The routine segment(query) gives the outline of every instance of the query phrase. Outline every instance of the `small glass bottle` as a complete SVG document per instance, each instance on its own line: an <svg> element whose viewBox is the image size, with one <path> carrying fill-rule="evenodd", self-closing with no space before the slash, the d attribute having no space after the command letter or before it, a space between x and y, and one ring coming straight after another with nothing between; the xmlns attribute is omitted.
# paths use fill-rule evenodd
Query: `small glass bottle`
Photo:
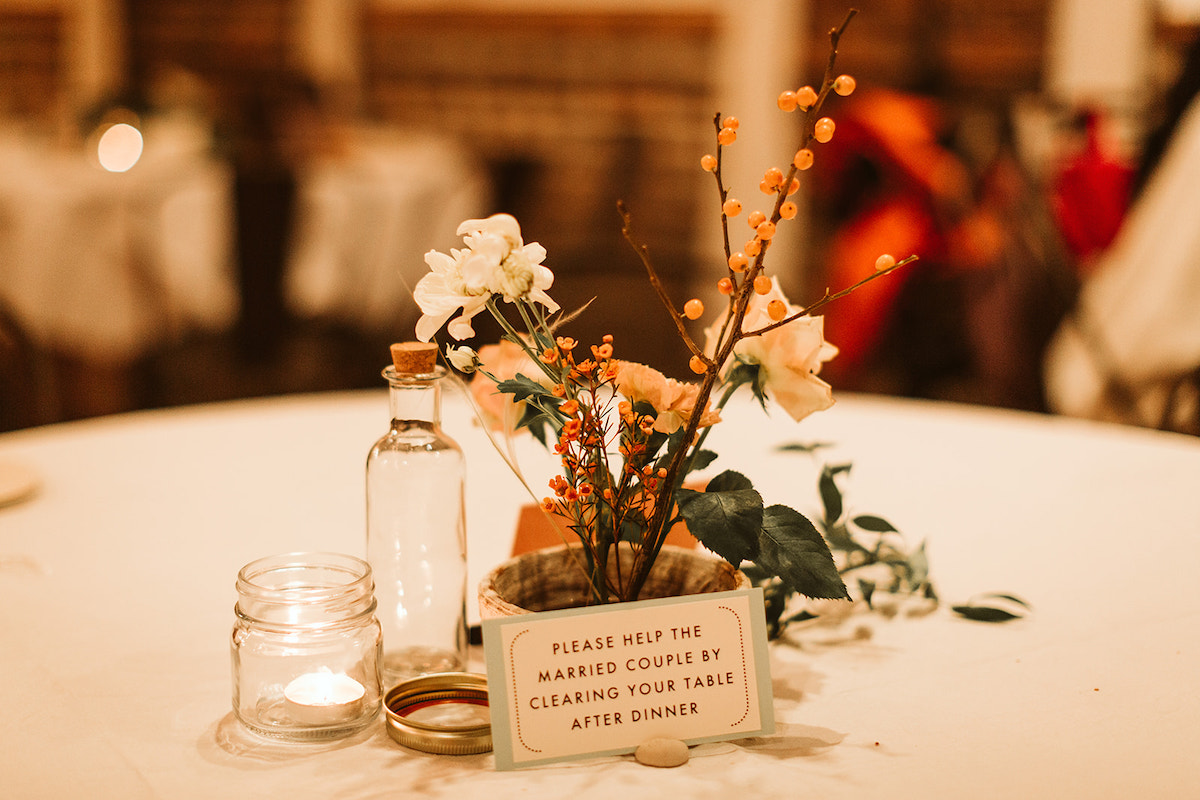
<svg viewBox="0 0 1200 800"><path fill-rule="evenodd" d="M335 553L301 553L267 557L247 564L237 575L236 619L231 638L232 702L235 715L249 730L275 738L298 741L325 740L350 735L368 726L378 715L383 694L380 675L381 631L376 617L371 568L361 558Z"/></svg>
<svg viewBox="0 0 1200 800"><path fill-rule="evenodd" d="M390 429L371 449L366 463L367 557L375 574L378 613L384 636L383 675L386 687L421 674L462 671L466 665L466 594L467 572L464 497L465 464L461 448L441 431L441 389L449 373L436 363L437 345L412 342L392 345L393 364L382 372L389 384Z"/></svg>

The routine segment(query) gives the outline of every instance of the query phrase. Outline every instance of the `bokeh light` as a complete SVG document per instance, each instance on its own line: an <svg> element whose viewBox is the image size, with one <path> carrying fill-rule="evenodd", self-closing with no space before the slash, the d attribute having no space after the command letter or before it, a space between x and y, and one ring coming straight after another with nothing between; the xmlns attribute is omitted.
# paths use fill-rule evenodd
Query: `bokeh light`
<svg viewBox="0 0 1200 800"><path fill-rule="evenodd" d="M127 123L116 123L107 128L100 137L97 146L97 156L101 167L111 172L125 172L134 166L140 158L143 150L143 136L137 128Z"/></svg>

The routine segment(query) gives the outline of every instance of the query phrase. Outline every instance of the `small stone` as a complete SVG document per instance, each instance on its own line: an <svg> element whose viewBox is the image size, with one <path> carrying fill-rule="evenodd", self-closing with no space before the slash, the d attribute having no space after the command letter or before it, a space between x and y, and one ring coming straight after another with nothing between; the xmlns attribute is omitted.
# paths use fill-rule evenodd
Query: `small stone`
<svg viewBox="0 0 1200 800"><path fill-rule="evenodd" d="M689 759L689 753L688 746L681 740L662 738L652 738L639 745L635 752L635 757L638 762L644 765L656 767L675 767L685 764Z"/></svg>

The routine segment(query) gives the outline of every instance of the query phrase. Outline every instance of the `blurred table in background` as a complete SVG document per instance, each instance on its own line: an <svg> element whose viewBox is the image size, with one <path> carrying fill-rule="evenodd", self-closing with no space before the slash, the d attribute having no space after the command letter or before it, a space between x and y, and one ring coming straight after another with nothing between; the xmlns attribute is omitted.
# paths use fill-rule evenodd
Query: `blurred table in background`
<svg viewBox="0 0 1200 800"><path fill-rule="evenodd" d="M341 154L317 160L298 174L298 208L285 290L288 304L295 316L337 322L362 331L407 334L419 313L410 295L415 284L428 270L423 255L431 249L445 250L462 244L455 232L462 220L485 215L486 181L467 153L446 139L390 129L356 129Z"/></svg>
<svg viewBox="0 0 1200 800"><path fill-rule="evenodd" d="M230 170L211 155L210 141L200 128L181 121L147 121L143 131L145 146L141 159L125 173L107 172L96 163L95 148L67 148L12 132L0 136L0 287L0 299L35 346L96 363L129 363L190 327L219 328L229 325L238 306L230 274Z"/></svg>
<svg viewBox="0 0 1200 800"><path fill-rule="evenodd" d="M462 149L447 139L390 128L353 127L294 170L295 204L288 228L247 232L248 236L276 236L285 261L265 306L243 291L246 282L236 263L235 166L223 157L206 126L187 120L149 117L141 127L146 146L140 160L125 173L107 172L98 165L94 141L67 147L15 129L0 132L0 346L13 339L29 352L15 369L0 358L0 429L202 399L189 384L181 401L173 399L174 374L189 367L175 363L194 356L188 342L198 339L221 359L199 385L223 397L276 392L305 389L292 383L273 387L271 375L289 369L283 359L241 365L242 350L225 344L246 321L279 340L295 333L290 321L314 322L313 329L336 328L364 341L409 337L419 312L410 291L427 269L422 256L431 248L446 250L462 242L455 232L461 220L486 214L487 181ZM249 263L242 272L267 269L270 265ZM259 313L287 307L287 314Z"/></svg>

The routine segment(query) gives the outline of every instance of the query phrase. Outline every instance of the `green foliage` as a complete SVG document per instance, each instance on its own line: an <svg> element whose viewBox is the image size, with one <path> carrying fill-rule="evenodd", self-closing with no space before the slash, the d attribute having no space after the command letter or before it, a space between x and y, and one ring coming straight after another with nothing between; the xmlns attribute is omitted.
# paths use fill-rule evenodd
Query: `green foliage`
<svg viewBox="0 0 1200 800"><path fill-rule="evenodd" d="M783 506L769 507L764 514L764 531L778 526L772 518L777 514L791 526L803 527L806 522L813 530L805 535L821 538L828 547L830 562L838 582L854 573L869 571L870 576L856 576L857 597L870 608L874 608L881 595L917 597L936 604L938 597L930 577L929 563L924 541L910 551L905 549L901 533L889 520L874 514L847 514L847 501L838 480L851 472L851 464L824 465L818 479L818 490L823 514L813 522ZM812 597L848 597L844 589L842 594L821 594L814 584L797 585L785 576L787 570L771 560L776 551L764 542L760 546L758 565L743 569L754 584L763 587L769 636L777 639L790 624L815 619L816 615L805 609L788 616L787 607L796 592ZM994 623L1019 619L1032 609L1027 602L1012 594L992 593L977 596L966 603L952 606L953 611L966 619ZM825 445L791 444L778 449L793 452L812 453ZM789 530L788 541L795 542L797 529ZM810 558L805 563L812 564L816 561ZM881 573L888 578L880 582Z"/></svg>
<svg viewBox="0 0 1200 800"><path fill-rule="evenodd" d="M846 515L847 503L838 480L851 472L851 464L824 465L818 478L818 492L823 514L813 522L785 507L773 507L786 526L808 526L804 533L810 542L814 538L820 540L829 557L821 572L809 577L820 582L797 585L779 569L770 569L752 574L752 580L772 598L767 604L767 621L772 638L779 637L790 623L813 619L815 615L807 611L784 617L792 595L797 592L813 598L850 599L843 580L853 573L870 569L871 577L855 577L859 599L870 607L879 592L895 595L919 595L935 601L936 595L928 578L928 565L923 543L909 553L902 549L903 541L898 529L883 517L872 514ZM824 445L787 445L780 449L796 452L812 453ZM891 577L883 583L877 580L880 570ZM787 539L796 542L798 530L794 528ZM760 564L770 567L770 558L759 558ZM810 557L804 562L809 565L817 564L817 559ZM836 580L837 591L832 591L832 580ZM772 580L773 575L781 576L781 580ZM823 594L818 586L826 588Z"/></svg>
<svg viewBox="0 0 1200 800"><path fill-rule="evenodd" d="M756 399L764 410L768 411L767 398L763 384L763 375L761 365L735 356L734 365L725 376L724 381L726 391L731 392L743 385L749 385Z"/></svg>
<svg viewBox="0 0 1200 800"><path fill-rule="evenodd" d="M680 511L691 533L706 547L736 566L750 560L759 572L770 578L778 578L789 590L815 598L847 598L848 594L840 577L828 546L812 522L795 510L782 505L774 505L764 509L761 497L746 477L734 471L726 471L713 478L704 492L680 489L677 496Z"/></svg>
<svg viewBox="0 0 1200 800"><path fill-rule="evenodd" d="M764 516L762 498L745 476L733 471L726 471L713 478L703 493L683 488L677 490L676 498L681 514L687 523L689 531L706 547L737 567L745 560L756 560L759 554L759 538Z"/></svg>
<svg viewBox="0 0 1200 800"><path fill-rule="evenodd" d="M527 428L531 433L544 447L551 438L547 429L556 436L562 425L562 416L554 411L561 404L562 399L554 395L541 384L522 374L517 374L514 378L497 382L497 388L499 392L511 394L514 402L525 402L525 407L516 428Z"/></svg>
<svg viewBox="0 0 1200 800"><path fill-rule="evenodd" d="M823 599L848 599L849 595L836 567L830 549L813 523L797 511L782 505L773 505L764 510L757 563L774 575L779 577L785 586L809 597Z"/></svg>
<svg viewBox="0 0 1200 800"><path fill-rule="evenodd" d="M1026 601L1014 595L1005 593L987 593L973 598L966 603L952 606L954 612L969 620L992 623L1006 622L1022 618L1032 609Z"/></svg>

